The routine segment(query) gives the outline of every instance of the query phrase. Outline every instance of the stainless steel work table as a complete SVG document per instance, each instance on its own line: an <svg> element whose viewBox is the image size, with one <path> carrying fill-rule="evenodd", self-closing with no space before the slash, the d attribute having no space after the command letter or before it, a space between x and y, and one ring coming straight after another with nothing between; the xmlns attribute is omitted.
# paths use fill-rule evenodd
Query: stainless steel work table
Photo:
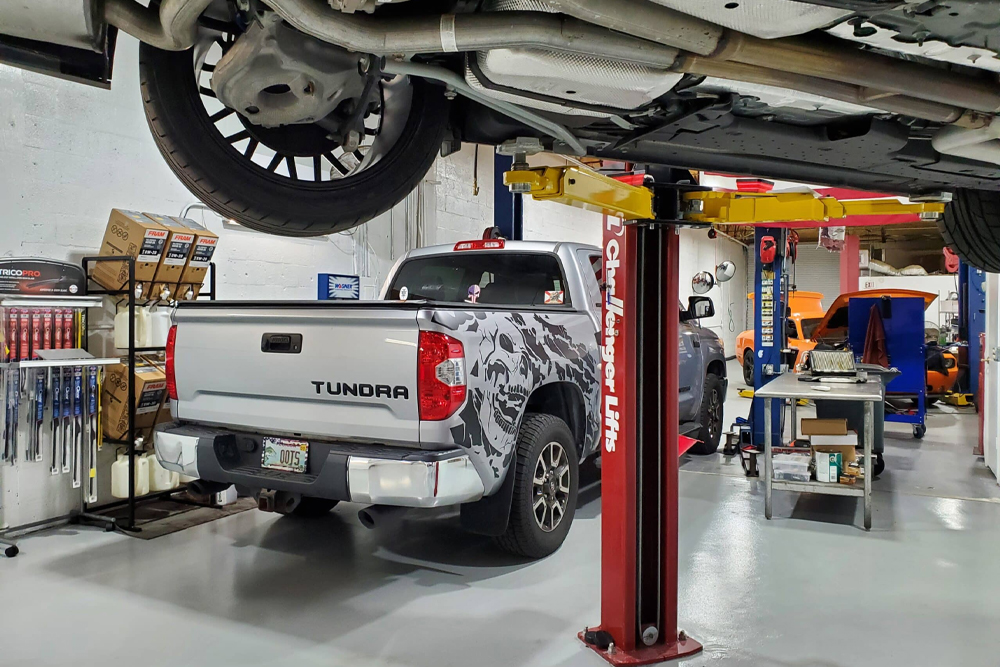
<svg viewBox="0 0 1000 667"><path fill-rule="evenodd" d="M864 526L867 531L871 529L871 505L872 457L874 434L874 405L884 401L884 388L879 377L869 376L866 383L827 383L798 381L798 374L786 373L771 381L755 392L755 397L764 400L765 478L765 515L768 520L772 517L772 489L835 495L863 497L864 501ZM790 399L791 433L793 442L797 435L796 403L799 398L814 400L830 400L865 402L863 443L864 459L864 487L812 481L802 482L773 479L772 442L772 403L776 400ZM829 391L816 390L816 386L829 387Z"/></svg>

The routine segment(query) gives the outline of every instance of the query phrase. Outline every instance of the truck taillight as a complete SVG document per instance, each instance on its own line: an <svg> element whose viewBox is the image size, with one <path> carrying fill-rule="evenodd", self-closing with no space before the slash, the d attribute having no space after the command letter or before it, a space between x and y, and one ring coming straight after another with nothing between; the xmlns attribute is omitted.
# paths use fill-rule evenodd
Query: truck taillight
<svg viewBox="0 0 1000 667"><path fill-rule="evenodd" d="M458 340L442 333L421 331L419 335L418 368L418 392L419 418L424 421L441 421L453 415L466 400L466 384L464 350L463 344Z"/></svg>
<svg viewBox="0 0 1000 667"><path fill-rule="evenodd" d="M167 338L165 352L166 361L165 368L166 382L168 397L173 400L177 400L178 396L175 375L175 346L177 325L170 326Z"/></svg>

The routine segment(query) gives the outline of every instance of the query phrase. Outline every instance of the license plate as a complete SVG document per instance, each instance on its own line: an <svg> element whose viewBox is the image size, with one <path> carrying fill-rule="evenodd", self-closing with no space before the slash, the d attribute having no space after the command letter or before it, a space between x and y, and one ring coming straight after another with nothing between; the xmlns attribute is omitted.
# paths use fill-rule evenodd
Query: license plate
<svg viewBox="0 0 1000 667"><path fill-rule="evenodd" d="M263 441L262 468L299 473L303 473L306 471L309 443L301 440L265 437Z"/></svg>

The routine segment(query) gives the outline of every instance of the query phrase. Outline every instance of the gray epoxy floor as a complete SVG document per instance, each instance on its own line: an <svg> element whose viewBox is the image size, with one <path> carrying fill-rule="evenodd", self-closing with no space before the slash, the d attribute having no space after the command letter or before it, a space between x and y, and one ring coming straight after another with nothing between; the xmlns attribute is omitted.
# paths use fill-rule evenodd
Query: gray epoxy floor
<svg viewBox="0 0 1000 667"><path fill-rule="evenodd" d="M454 512L439 511L414 516L395 530L367 531L356 521L357 506L343 505L321 520L300 522L251 511L148 542L90 529L68 528L25 538L18 558L0 561L0 665L380 665L435 666L605 665L576 641L575 633L599 617L600 503L596 484L584 491L582 505L564 548L543 562L524 563L499 555L486 540L461 533ZM975 430L975 415L943 412L932 419L927 438L918 445L901 436L887 443L888 471L877 481L873 532L859 530L860 508L856 499L780 494L772 522L764 521L762 488L739 475L721 456L685 460L680 478L681 626L706 645L705 653L680 664L804 665L1000 665L1000 499L994 479L981 475L965 441Z"/></svg>

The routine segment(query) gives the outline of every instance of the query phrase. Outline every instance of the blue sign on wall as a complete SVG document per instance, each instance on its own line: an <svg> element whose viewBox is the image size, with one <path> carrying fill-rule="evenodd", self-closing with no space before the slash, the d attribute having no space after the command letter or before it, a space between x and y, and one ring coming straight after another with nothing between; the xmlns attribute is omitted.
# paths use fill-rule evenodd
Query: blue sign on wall
<svg viewBox="0 0 1000 667"><path fill-rule="evenodd" d="M360 300L360 276L323 273L319 273L318 278L318 300Z"/></svg>

